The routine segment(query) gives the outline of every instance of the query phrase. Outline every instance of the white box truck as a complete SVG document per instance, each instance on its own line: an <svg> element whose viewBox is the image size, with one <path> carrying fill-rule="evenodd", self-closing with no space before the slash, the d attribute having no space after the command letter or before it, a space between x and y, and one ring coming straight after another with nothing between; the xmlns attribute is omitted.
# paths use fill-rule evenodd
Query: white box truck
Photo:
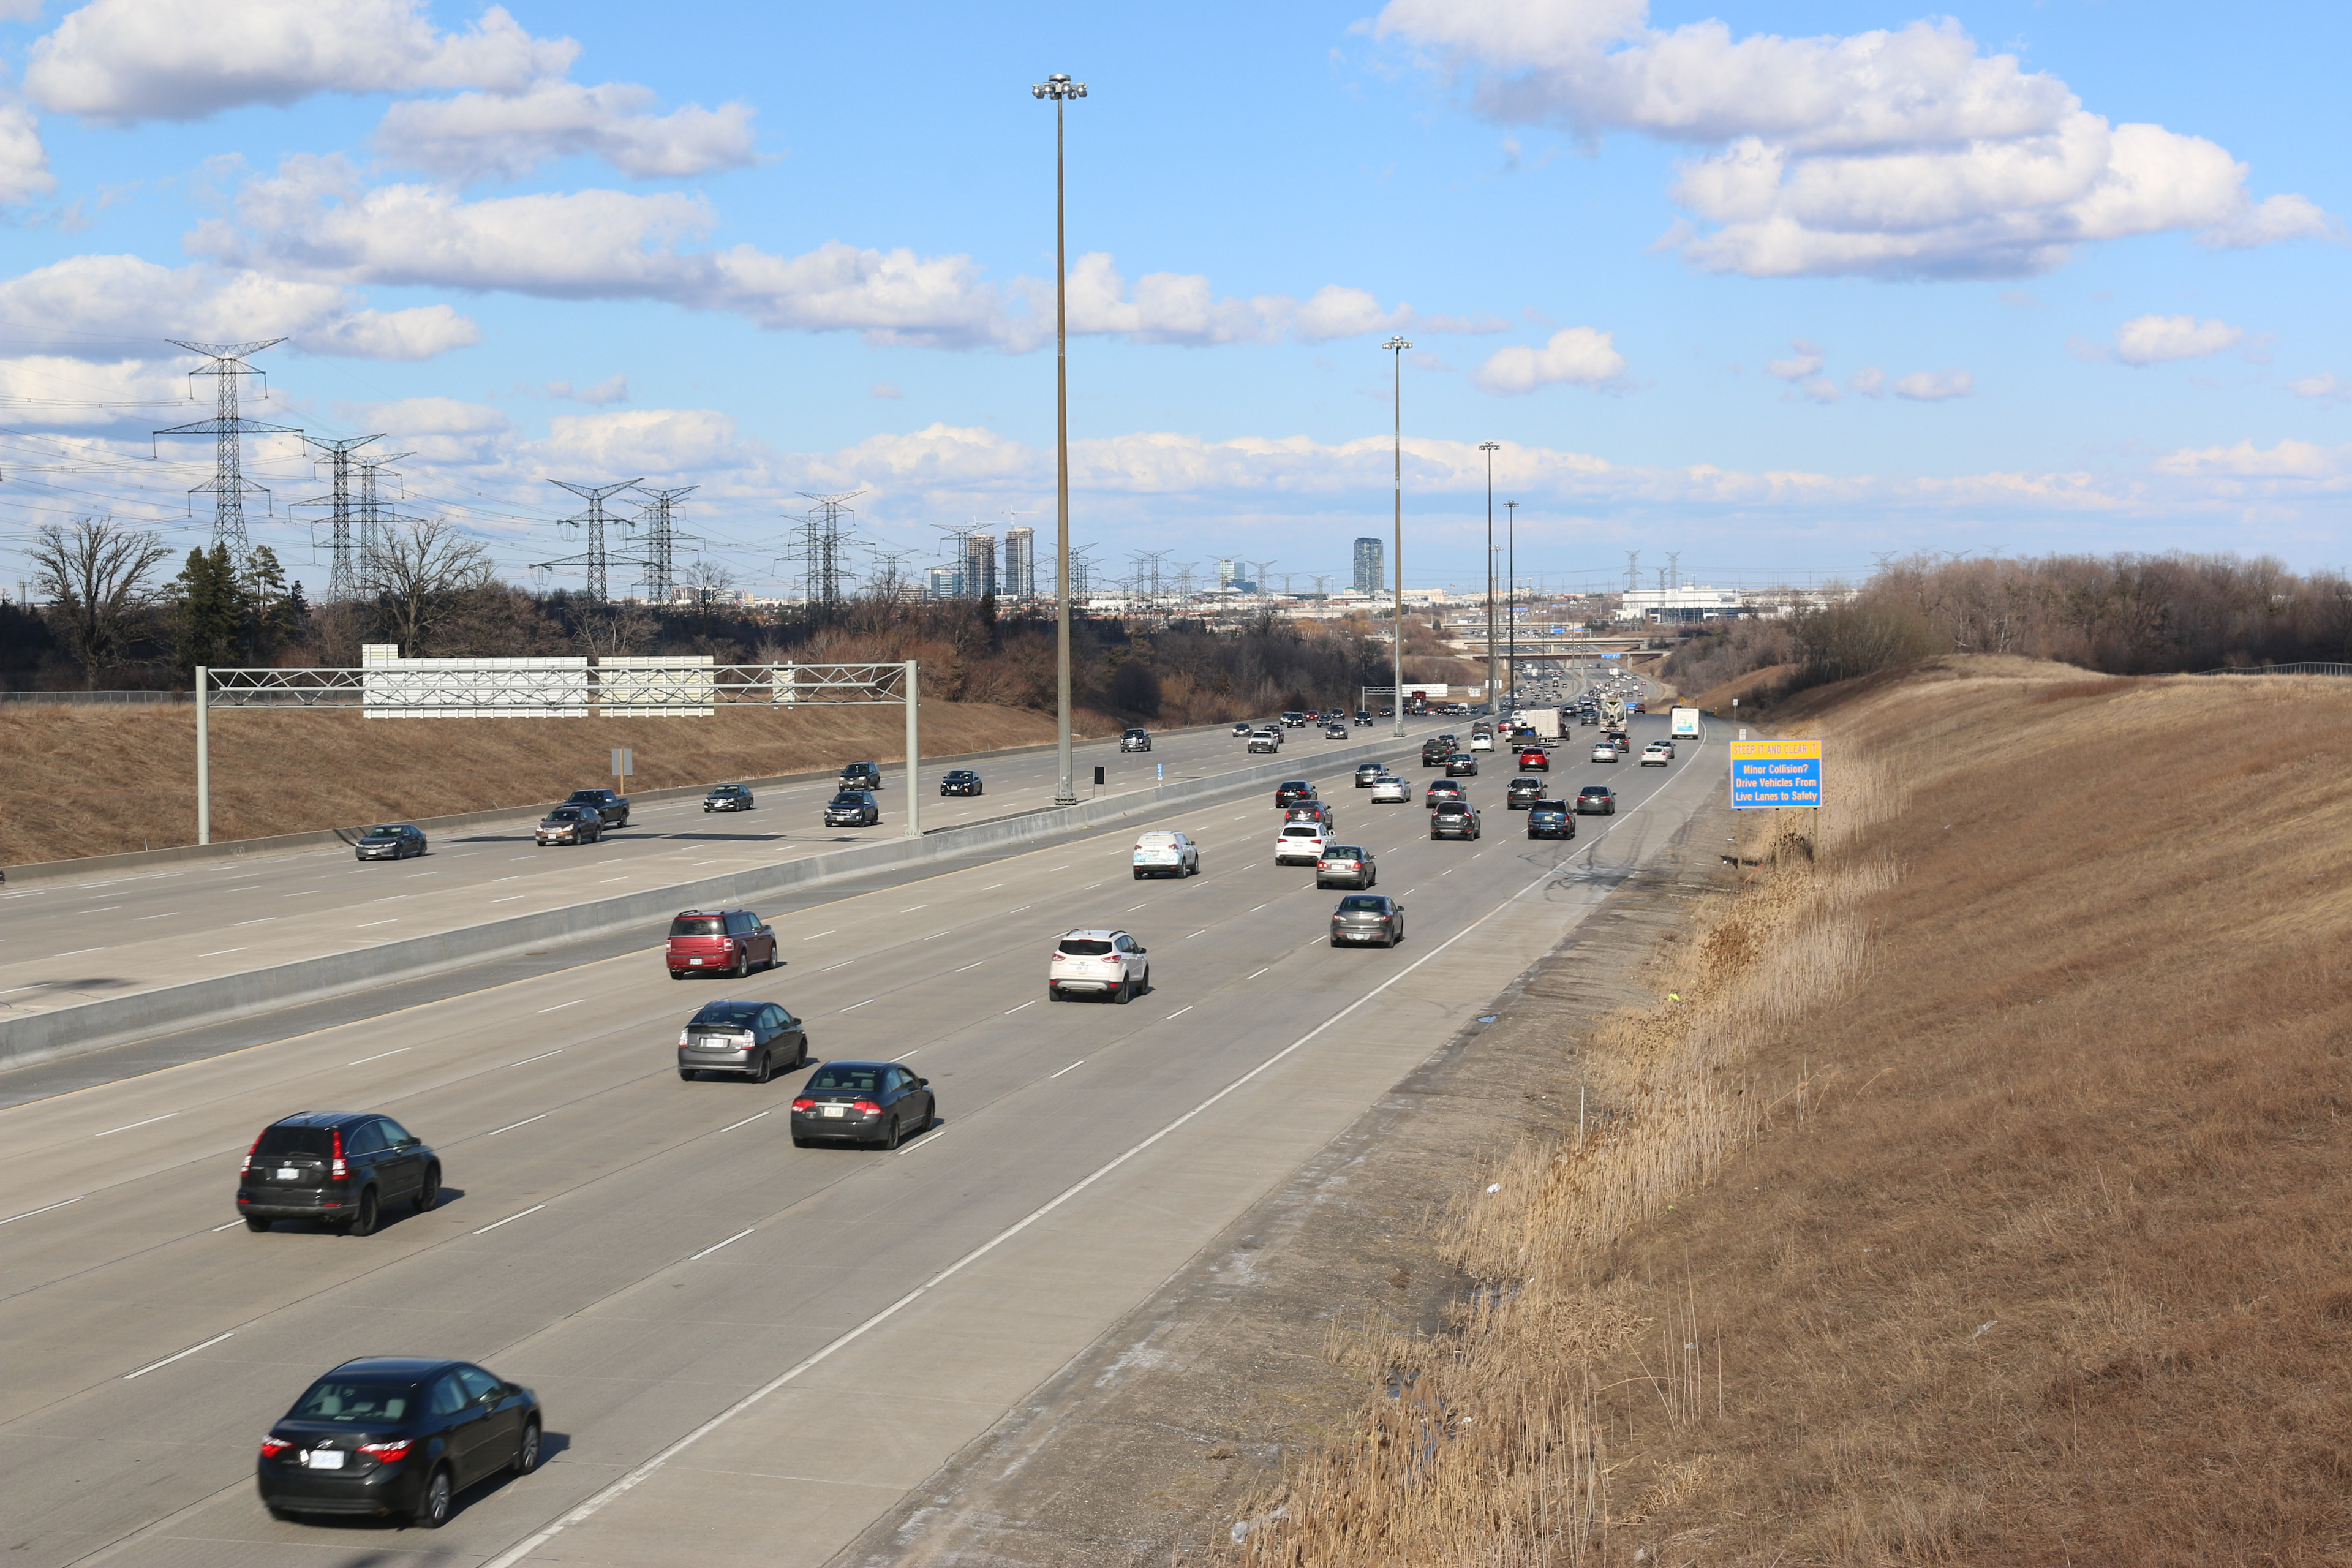
<svg viewBox="0 0 2352 1568"><path fill-rule="evenodd" d="M1701 732L1701 710L1695 707L1676 705L1671 709L1671 721L1670 736L1675 739L1699 739Z"/></svg>
<svg viewBox="0 0 2352 1568"><path fill-rule="evenodd" d="M1561 711L1554 706L1529 710L1523 716L1524 721L1532 728L1541 740L1557 741L1562 737Z"/></svg>

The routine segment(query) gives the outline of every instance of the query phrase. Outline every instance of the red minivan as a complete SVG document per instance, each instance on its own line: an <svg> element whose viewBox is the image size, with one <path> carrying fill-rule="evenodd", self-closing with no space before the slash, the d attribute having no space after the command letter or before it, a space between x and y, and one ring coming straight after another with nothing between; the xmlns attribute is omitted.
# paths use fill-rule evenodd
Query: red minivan
<svg viewBox="0 0 2352 1568"><path fill-rule="evenodd" d="M755 968L772 967L778 960L775 934L754 912L745 910L682 911L674 917L667 938L666 960L671 979L681 980L697 971L740 977Z"/></svg>

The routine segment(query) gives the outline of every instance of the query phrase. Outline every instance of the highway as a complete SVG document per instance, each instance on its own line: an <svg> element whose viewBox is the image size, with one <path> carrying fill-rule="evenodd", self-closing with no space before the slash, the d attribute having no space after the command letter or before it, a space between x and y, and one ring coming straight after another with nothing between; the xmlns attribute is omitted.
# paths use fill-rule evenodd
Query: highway
<svg viewBox="0 0 2352 1568"><path fill-rule="evenodd" d="M806 908L778 924L793 967L726 988L783 1002L806 1019L817 1055L898 1057L933 1079L944 1121L896 1152L792 1148L783 1115L796 1083L679 1082L672 1052L678 1021L719 987L677 986L642 952L0 1111L0 1344L7 1350L0 1422L9 1468L5 1561L30 1564L820 1563L1094 1337L1460 1026L1721 785L1720 749L1691 744L1669 769L1591 765L1572 738L1555 774L1563 794L1602 781L1625 796L1622 816L1581 820L1576 841L1531 843L1500 799L1507 765L1468 783L1489 829L1478 843L1430 843L1419 805L1374 807L1342 779L1322 778L1343 835L1379 851L1381 889L1407 903L1409 941L1398 950L1330 950L1311 870L1273 868L1271 795L1168 816L1204 845L1204 876L1182 882L1130 879L1128 829ZM443 1532L268 1520L250 1485L257 1437L312 1375L348 1355L392 1352L462 1355L535 1387L549 1406L551 1460L534 1478L476 1489ZM381 1109L433 1142L447 1165L442 1206L359 1239L292 1227L249 1235L231 1206L237 1159L261 1124L299 1109ZM1128 1007L1044 1003L1045 954L1060 931L1095 924L1132 930L1151 950L1153 990Z"/></svg>
<svg viewBox="0 0 2352 1568"><path fill-rule="evenodd" d="M531 831L545 808L435 839L426 857L360 864L344 846L176 866L106 879L0 889L0 1020L93 1001L572 904L599 897L779 863L898 834L902 819L904 763L883 760L882 825L861 829L826 829L820 808L835 791L827 780L761 791L752 812L704 814L698 799L646 804L635 809L631 826L592 846L537 847ZM1159 777L1190 779L1263 762L1228 733L1194 731L1156 741L1151 753L1118 753L1114 742L1086 744L1077 773L1081 799L1148 786ZM920 821L927 830L1049 807L1057 784L1057 759L1049 750L977 762L987 792L978 798L939 796L940 765L925 764ZM1291 730L1282 755L1305 763L1329 742L1315 731ZM1447 726L1412 719L1399 761L1413 761L1421 735ZM1350 729L1350 740L1372 739L1381 730ZM1107 770L1099 791L1090 783L1095 765Z"/></svg>

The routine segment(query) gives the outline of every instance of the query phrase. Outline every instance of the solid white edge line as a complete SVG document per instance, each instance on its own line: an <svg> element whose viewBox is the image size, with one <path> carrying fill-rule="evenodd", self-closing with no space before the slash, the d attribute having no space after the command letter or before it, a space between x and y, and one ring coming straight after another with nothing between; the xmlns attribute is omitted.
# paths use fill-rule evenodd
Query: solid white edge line
<svg viewBox="0 0 2352 1568"><path fill-rule="evenodd" d="M151 1363L129 1373L123 1374L123 1381L131 1380L186 1357L234 1336L235 1331L231 1331Z"/></svg>
<svg viewBox="0 0 2352 1568"><path fill-rule="evenodd" d="M473 1232L477 1236L481 1235L530 1215L539 1212L546 1207L546 1204L540 1204L495 1222Z"/></svg>
<svg viewBox="0 0 2352 1568"><path fill-rule="evenodd" d="M687 1261L697 1261L751 1234L756 1227L749 1227L726 1239L690 1257Z"/></svg>
<svg viewBox="0 0 2352 1568"><path fill-rule="evenodd" d="M13 1223L16 1220L52 1211L84 1200L81 1195L73 1197L0 1219L0 1225Z"/></svg>
<svg viewBox="0 0 2352 1568"><path fill-rule="evenodd" d="M485 1562L482 1568L512 1568L568 1527L587 1521L605 1506L658 1473L675 1457L877 1327L933 1289L1009 1241L1265 1073L1425 963L1432 961L1528 891L1551 880L1562 868L1556 865L1439 944L1203 1101L1104 1164L908 1292L698 1426L514 1546Z"/></svg>

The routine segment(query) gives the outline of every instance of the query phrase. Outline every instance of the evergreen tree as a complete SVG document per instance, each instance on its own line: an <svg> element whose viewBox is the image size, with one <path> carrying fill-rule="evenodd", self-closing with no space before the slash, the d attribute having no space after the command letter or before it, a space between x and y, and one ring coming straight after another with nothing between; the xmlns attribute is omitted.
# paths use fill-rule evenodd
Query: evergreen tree
<svg viewBox="0 0 2352 1568"><path fill-rule="evenodd" d="M209 551L192 548L184 570L175 581L177 632L176 653L179 668L192 679L194 668L232 665L237 656L244 619L244 605L236 570L226 545L215 545Z"/></svg>

